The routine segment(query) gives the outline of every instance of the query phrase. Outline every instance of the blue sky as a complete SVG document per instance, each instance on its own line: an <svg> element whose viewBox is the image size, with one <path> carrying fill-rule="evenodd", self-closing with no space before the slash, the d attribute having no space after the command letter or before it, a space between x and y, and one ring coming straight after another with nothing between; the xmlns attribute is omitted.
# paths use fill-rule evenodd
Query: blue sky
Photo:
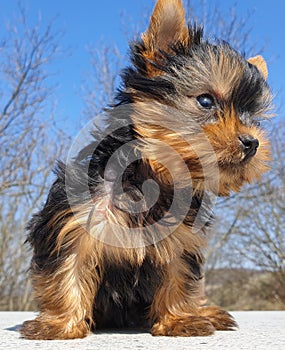
<svg viewBox="0 0 285 350"><path fill-rule="evenodd" d="M80 96L80 87L86 74L90 70L89 57L85 48L92 43L94 46L103 41L106 45L115 43L123 53L127 50L127 40L122 27L121 15L123 12L126 22L134 23L138 22L146 11L154 6L154 0L122 0L118 1L112 0L97 1L89 0L23 0L22 4L26 7L31 18L35 18L41 12L44 23L57 16L56 27L64 30L65 33L60 44L65 48L68 48L68 55L57 60L51 68L57 73L54 78L59 85L57 92L61 123L69 129L77 128L83 106L83 102ZM237 3L237 11L241 17L249 11L256 10L251 17L249 26L252 30L250 39L255 42L257 48L265 47L264 56L269 63L269 81L274 93L279 92L275 102L281 109L281 115L285 110L282 106L285 99L285 53L284 26L285 1L277 0L229 0L225 1L217 0L216 2L221 9L226 11L233 3ZM0 0L1 9L0 16L0 29L2 33L6 22L16 16L18 0ZM208 5L213 1L207 0Z"/></svg>

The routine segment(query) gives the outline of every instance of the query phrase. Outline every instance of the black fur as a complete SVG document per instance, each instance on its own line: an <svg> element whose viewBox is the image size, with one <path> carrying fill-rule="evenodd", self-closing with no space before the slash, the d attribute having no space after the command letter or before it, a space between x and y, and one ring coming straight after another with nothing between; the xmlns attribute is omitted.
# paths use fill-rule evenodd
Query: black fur
<svg viewBox="0 0 285 350"><path fill-rule="evenodd" d="M150 322L147 317L148 312L154 296L155 291L159 285L162 277L162 270L156 266L147 258L140 267L133 267L127 261L120 266L114 265L106 265L103 280L95 300L94 317L97 329L107 328L140 327L146 328L151 326Z"/></svg>

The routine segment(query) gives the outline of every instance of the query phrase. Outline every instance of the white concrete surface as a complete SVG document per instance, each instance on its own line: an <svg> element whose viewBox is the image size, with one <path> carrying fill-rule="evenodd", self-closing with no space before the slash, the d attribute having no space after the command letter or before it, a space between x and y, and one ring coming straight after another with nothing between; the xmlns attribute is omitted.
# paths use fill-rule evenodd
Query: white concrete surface
<svg viewBox="0 0 285 350"><path fill-rule="evenodd" d="M149 334L144 332L128 332L124 331L112 332L100 332L90 335L84 339L64 341L34 341L21 338L18 329L23 321L34 318L35 314L31 312L0 312L0 350L12 350L31 350L35 349L48 350L64 350L81 349L85 350L108 349L117 350L124 349L128 350L143 349L164 350L166 349L173 350L191 349L196 350L217 349L222 350L226 349L235 350L250 350L254 349L263 350L285 350L285 311L257 312L231 312L239 324L239 330L227 332L218 332L214 335L209 337L182 338L164 337L153 337Z"/></svg>

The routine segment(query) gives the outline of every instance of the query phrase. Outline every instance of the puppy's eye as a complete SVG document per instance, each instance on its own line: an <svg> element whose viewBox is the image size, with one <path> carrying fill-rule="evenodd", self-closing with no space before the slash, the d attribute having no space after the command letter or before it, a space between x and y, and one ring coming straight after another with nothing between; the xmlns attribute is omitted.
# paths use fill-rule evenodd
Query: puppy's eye
<svg viewBox="0 0 285 350"><path fill-rule="evenodd" d="M197 100L201 107L205 108L206 109L210 109L214 107L215 106L215 102L214 97L208 94L204 94L197 97Z"/></svg>

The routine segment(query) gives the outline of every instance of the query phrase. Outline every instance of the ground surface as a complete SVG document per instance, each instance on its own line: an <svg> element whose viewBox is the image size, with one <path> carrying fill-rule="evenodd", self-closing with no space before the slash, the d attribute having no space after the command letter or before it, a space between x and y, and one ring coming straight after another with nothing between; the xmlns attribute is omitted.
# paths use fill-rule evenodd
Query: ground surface
<svg viewBox="0 0 285 350"><path fill-rule="evenodd" d="M48 350L63 350L82 349L86 350L107 349L117 350L124 349L128 350L143 349L163 350L188 349L198 350L207 349L213 350L217 349L222 350L226 349L235 350L253 350L251 349L281 350L285 349L285 311L265 312L231 312L239 324L239 330L232 332L216 332L216 334L210 337L183 338L161 337L153 337L149 334L145 332L131 332L126 331L116 332L99 332L91 335L84 339L64 341L31 341L21 338L17 330L23 321L34 318L35 314L30 312L0 312L0 350L14 350L31 350L35 349Z"/></svg>

